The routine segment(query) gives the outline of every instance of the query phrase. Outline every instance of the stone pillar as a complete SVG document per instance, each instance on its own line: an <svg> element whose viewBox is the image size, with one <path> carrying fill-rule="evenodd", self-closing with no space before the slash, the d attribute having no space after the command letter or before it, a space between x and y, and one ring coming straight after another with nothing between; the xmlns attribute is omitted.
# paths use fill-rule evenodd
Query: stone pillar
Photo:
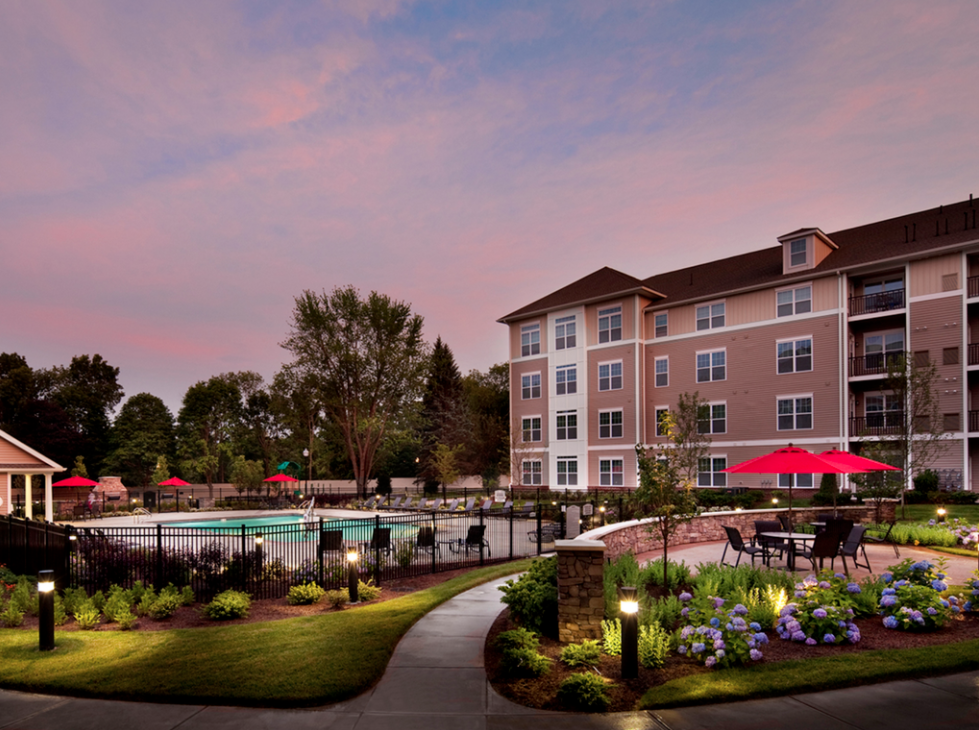
<svg viewBox="0 0 979 730"><path fill-rule="evenodd" d="M605 608L603 576L605 545L602 541L584 540L559 540L555 542L558 564L558 622L559 640L563 643L575 643L587 639L601 639L601 623L604 618Z"/></svg>

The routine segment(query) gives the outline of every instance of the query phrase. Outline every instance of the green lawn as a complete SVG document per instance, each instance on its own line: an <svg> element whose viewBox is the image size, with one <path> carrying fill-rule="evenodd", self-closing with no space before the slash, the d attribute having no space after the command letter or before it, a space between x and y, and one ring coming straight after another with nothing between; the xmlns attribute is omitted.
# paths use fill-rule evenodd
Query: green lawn
<svg viewBox="0 0 979 730"><path fill-rule="evenodd" d="M974 504L966 505L944 505L947 512L947 519L959 518L973 524L979 523L979 505ZM917 504L913 505L906 505L907 519L913 522L927 522L932 519L937 519L937 510L940 505L928 504ZM897 516L901 520L901 506L897 505Z"/></svg>
<svg viewBox="0 0 979 730"><path fill-rule="evenodd" d="M420 617L451 597L482 583L527 570L529 559L475 570L435 587L381 603L313 616L247 625L151 632L56 632L56 651L40 653L36 631L0 630L0 687L70 695L168 702L270 706L307 706L337 702L360 694L380 678L399 639Z"/></svg>

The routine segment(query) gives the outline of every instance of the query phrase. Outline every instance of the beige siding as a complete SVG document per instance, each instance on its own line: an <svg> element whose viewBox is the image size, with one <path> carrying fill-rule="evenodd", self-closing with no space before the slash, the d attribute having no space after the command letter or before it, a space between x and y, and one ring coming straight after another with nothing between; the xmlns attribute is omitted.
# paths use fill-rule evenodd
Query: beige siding
<svg viewBox="0 0 979 730"><path fill-rule="evenodd" d="M627 340L636 338L635 296L611 300L595 305L588 305L585 309L585 324L588 346L598 345L598 311L614 307L620 305L622 312L622 339Z"/></svg>
<svg viewBox="0 0 979 730"><path fill-rule="evenodd" d="M627 451L637 443L638 439L636 432L636 414L637 400L635 392L635 348L632 344L589 352L587 371L587 385L589 397L588 420L588 443L592 446L613 446L620 442ZM621 360L623 368L623 386L622 390L598 391L598 369L600 363L617 361ZM623 413L623 437L619 439L600 439L598 428L599 420L598 411L621 409Z"/></svg>
<svg viewBox="0 0 979 730"><path fill-rule="evenodd" d="M546 317L542 316L519 321L510 324L510 347L511 359L516 359L521 357L521 327L538 322L540 326L540 339L541 349L540 356L545 356L547 352L548 334Z"/></svg>
<svg viewBox="0 0 979 730"><path fill-rule="evenodd" d="M36 464L38 468L47 468L47 466L38 461L36 457L8 442L4 440L0 439L0 464Z"/></svg>
<svg viewBox="0 0 979 730"><path fill-rule="evenodd" d="M949 289L943 280L945 276L952 274L957 275L957 289L963 286L960 255L956 254L912 262L910 266L909 297L916 297L940 293Z"/></svg>
<svg viewBox="0 0 979 730"><path fill-rule="evenodd" d="M912 303L910 308L911 352L928 350L930 360L936 364L940 408L942 413L960 413L963 425L967 415L962 413L962 392L966 384L962 382L962 363L966 355L961 349L961 313L962 301L960 295ZM959 347L959 365L943 365L943 350L948 347Z"/></svg>
<svg viewBox="0 0 979 730"><path fill-rule="evenodd" d="M623 487L636 488L636 473L637 467L634 446L623 445L623 450L597 452L593 451L589 453L587 477L589 488L594 489L601 488L600 459L623 459Z"/></svg>
<svg viewBox="0 0 979 730"><path fill-rule="evenodd" d="M714 439L780 439L830 437L838 433L839 415L838 318L831 316L799 320L787 319L778 323L731 333L720 332L670 343L666 346L647 345L645 412L646 436L651 441L655 441L655 406L665 404L676 405L679 394L699 392L701 398L711 402L727 404L727 435L715 435ZM813 430L778 431L777 426L777 396L810 394L813 398ZM813 371L778 375L777 368L776 342L787 339L800 339L811 336L813 343ZM696 382L696 352L726 349L726 381L701 383ZM654 358L661 352L668 352L670 360L670 385L666 388L654 388Z"/></svg>
<svg viewBox="0 0 979 730"><path fill-rule="evenodd" d="M548 389L549 385L547 363L546 359L511 364L511 428L520 429L522 417L539 415L542 419L542 441L538 444L534 444L533 448L543 448L547 446L548 432ZM523 374L540 372L542 397L538 399L522 400L521 379Z"/></svg>

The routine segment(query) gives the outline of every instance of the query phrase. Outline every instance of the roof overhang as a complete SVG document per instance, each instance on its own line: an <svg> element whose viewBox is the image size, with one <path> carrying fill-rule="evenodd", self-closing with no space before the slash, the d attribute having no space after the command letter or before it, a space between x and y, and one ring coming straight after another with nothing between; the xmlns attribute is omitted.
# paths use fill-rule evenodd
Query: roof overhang
<svg viewBox="0 0 979 730"><path fill-rule="evenodd" d="M46 471L59 472L65 471L65 467L61 466L52 460L13 437L0 429L0 438L14 446L39 460L45 466L39 466L35 469L40 472ZM23 465L12 465L12 467L20 467L17 471L24 471ZM0 463L0 469L4 468Z"/></svg>
<svg viewBox="0 0 979 730"><path fill-rule="evenodd" d="M547 314L554 311L558 311L579 306L585 306L621 297L636 295L664 299L665 295L647 287L635 287L617 292L605 293L594 297L577 300L554 306L517 314L511 314L497 320L497 322L505 324Z"/></svg>

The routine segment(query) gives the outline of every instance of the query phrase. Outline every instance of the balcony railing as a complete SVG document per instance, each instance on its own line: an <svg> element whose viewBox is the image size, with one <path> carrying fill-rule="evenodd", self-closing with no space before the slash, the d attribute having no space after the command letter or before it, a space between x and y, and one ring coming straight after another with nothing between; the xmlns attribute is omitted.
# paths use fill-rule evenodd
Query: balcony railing
<svg viewBox="0 0 979 730"><path fill-rule="evenodd" d="M979 343L973 344L970 343L968 346L968 365L979 365Z"/></svg>
<svg viewBox="0 0 979 730"><path fill-rule="evenodd" d="M979 432L979 411L975 410L970 410L968 413L968 430L970 433Z"/></svg>
<svg viewBox="0 0 979 730"><path fill-rule="evenodd" d="M901 434L904 429L904 411L889 411L861 417L850 416L850 433L852 437L896 435Z"/></svg>
<svg viewBox="0 0 979 730"><path fill-rule="evenodd" d="M979 276L975 276L973 277L968 277L967 281L967 285L968 291L967 296L970 298L979 297Z"/></svg>
<svg viewBox="0 0 979 730"><path fill-rule="evenodd" d="M849 316L854 316L900 309L905 306L905 289L896 290L851 297L849 301Z"/></svg>
<svg viewBox="0 0 979 730"><path fill-rule="evenodd" d="M887 353L874 353L861 356L849 357L849 373L850 377L870 375L887 375L889 364L897 362L899 358L906 357L906 353L902 352L891 352Z"/></svg>

